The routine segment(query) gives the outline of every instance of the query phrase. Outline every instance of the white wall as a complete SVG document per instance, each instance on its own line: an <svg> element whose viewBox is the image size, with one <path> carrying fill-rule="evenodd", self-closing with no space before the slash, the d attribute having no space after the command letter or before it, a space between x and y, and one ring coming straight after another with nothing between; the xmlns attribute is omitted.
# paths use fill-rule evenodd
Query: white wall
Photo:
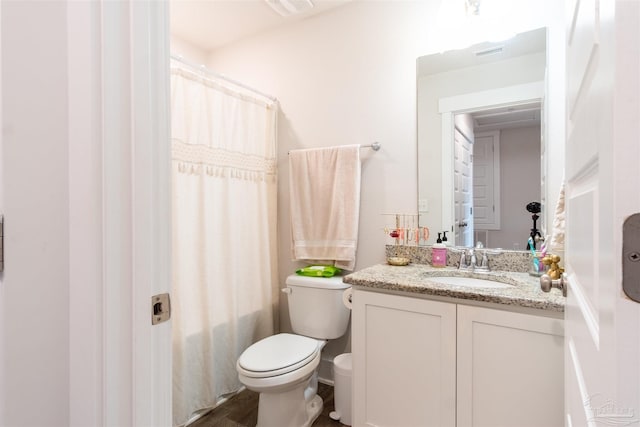
<svg viewBox="0 0 640 427"><path fill-rule="evenodd" d="M279 274L282 281L305 263L291 261L288 183L288 151L294 149L350 144L369 144L377 140L383 145L380 151L363 150L360 226L356 270L385 261L384 248L385 242L383 213L415 213L417 209L416 128L415 113L415 59L424 51L430 22L434 22L438 2L404 1L400 2L356 2L278 30L263 34L214 52L210 57L210 68L277 97L280 103L278 150L279 182L278 186ZM329 358L350 348L348 336L327 346L324 355ZM287 331L290 327L286 303L281 305L281 328Z"/></svg>
<svg viewBox="0 0 640 427"><path fill-rule="evenodd" d="M526 206L529 202L536 201L540 203L540 130L538 126L513 129L504 129L500 131L501 214L501 229L489 231L487 246L497 248L514 249L514 243L518 244L519 250L526 250L526 243L532 224L531 213L526 211ZM537 223L539 228L540 218Z"/></svg>
<svg viewBox="0 0 640 427"><path fill-rule="evenodd" d="M282 280L303 264L290 261L290 228L288 208L288 151L292 149L381 141L382 149L378 152L364 151L361 204L361 213L357 269L384 261L383 212L416 212L415 87L415 61L426 39L426 29L433 6L423 2L358 2L284 28L236 44L211 55L209 64L211 68L276 96L280 103L278 154L279 162L279 236L280 276Z"/></svg>
<svg viewBox="0 0 640 427"><path fill-rule="evenodd" d="M206 51L180 38L174 34L171 34L170 41L170 50L172 55L177 55L181 56L186 60L194 64L207 64L208 60L208 55Z"/></svg>
<svg viewBox="0 0 640 427"><path fill-rule="evenodd" d="M267 33L215 52L210 57L211 68L273 95L279 99L281 110L279 121L279 202L280 274L282 279L304 263L290 262L288 198L288 151L292 149L381 141L382 149L378 152L362 151L368 157L363 163L360 238L356 270L384 260L383 212L416 212L415 91L415 60L426 40L426 31L433 6L425 2L355 2L349 5L276 31Z"/></svg>

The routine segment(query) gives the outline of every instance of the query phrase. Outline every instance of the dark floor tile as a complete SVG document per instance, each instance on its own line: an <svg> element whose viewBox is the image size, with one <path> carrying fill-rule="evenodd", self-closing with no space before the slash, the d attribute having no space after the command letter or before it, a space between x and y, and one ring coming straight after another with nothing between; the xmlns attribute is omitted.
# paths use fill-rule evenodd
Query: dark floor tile
<svg viewBox="0 0 640 427"><path fill-rule="evenodd" d="M255 427L257 422L258 402L258 393L248 390L244 390L217 407L207 414L193 423L188 427ZM318 395L321 396L324 402L324 407L322 412L313 424L313 427L338 427L343 425L340 422L333 420L329 417L329 413L334 410L334 398L333 387L320 383L318 387Z"/></svg>

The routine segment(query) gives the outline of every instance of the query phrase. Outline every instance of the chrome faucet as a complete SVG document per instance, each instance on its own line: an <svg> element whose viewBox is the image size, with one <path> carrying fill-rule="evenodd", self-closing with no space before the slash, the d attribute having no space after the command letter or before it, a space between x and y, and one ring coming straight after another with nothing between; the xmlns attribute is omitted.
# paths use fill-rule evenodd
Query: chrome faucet
<svg viewBox="0 0 640 427"><path fill-rule="evenodd" d="M466 252L462 251L459 266L459 270L476 271L489 271L489 266L487 254L486 250L481 252L481 258L478 264L478 257L476 253L480 252L473 248L469 248Z"/></svg>

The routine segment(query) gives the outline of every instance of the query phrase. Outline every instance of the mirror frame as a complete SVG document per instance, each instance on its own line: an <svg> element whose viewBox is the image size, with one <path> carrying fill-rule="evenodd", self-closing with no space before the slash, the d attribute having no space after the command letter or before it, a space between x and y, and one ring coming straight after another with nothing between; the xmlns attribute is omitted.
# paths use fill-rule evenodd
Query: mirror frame
<svg viewBox="0 0 640 427"><path fill-rule="evenodd" d="M442 98L439 101L439 112L441 116L441 127L442 183L443 187L454 188L454 175L453 171L454 163L453 157L454 119L455 114L467 113L512 105L526 104L537 102L544 106L545 88L545 81L534 82ZM455 239L455 213L453 192L442 192L442 228L451 231L451 236ZM544 215L541 216L540 230L545 230ZM459 242L453 242L456 246Z"/></svg>

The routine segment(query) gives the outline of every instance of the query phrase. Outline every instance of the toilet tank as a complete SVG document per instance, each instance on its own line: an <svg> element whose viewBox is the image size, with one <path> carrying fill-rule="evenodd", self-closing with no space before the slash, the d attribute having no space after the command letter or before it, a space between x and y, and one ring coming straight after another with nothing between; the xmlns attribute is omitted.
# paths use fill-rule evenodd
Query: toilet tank
<svg viewBox="0 0 640 427"><path fill-rule="evenodd" d="M342 299L343 293L351 286L342 282L342 277L336 276L330 278L318 277L309 277L297 275L289 275L286 280L287 287L282 291L288 294L288 304L291 323L293 331L298 334L319 339L333 339L338 338L345 334L349 324L350 310L344 304Z"/></svg>

